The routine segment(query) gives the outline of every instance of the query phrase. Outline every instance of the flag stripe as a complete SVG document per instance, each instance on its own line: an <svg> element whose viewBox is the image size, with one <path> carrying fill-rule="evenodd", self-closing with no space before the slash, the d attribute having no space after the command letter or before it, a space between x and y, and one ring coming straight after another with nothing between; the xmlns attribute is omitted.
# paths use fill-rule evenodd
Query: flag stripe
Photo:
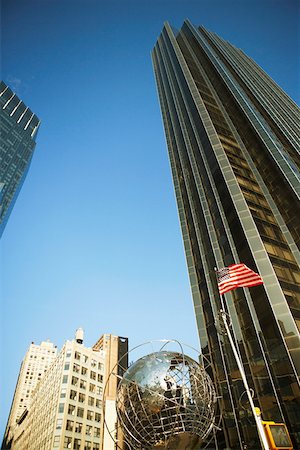
<svg viewBox="0 0 300 450"><path fill-rule="evenodd" d="M222 295L227 292L231 290L235 289L239 287L250 287L259 285L264 283L261 276L250 269L244 264L240 263L241 264L234 264L228 267L223 268L217 271L218 284L220 295Z"/></svg>

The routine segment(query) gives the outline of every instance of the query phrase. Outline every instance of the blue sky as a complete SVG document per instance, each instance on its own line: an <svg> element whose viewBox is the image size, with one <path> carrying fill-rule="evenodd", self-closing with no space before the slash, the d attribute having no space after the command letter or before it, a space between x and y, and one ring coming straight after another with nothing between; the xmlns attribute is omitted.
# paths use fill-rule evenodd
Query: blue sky
<svg viewBox="0 0 300 450"><path fill-rule="evenodd" d="M1 251L1 290L3 317L1 328L3 343L2 362L4 360L1 425L1 435L4 429L21 361L31 341L39 342L48 338L59 347L81 326L85 329L87 345L91 345L104 332L128 336L132 347L150 339L174 338L198 348L198 341L173 188L150 54L165 20L178 29L186 17L196 25L203 25L246 52L299 104L299 3L293 0L232 1L228 0L133 0L108 1L100 0L2 0L2 77L41 119L36 150L31 167L2 238Z"/></svg>

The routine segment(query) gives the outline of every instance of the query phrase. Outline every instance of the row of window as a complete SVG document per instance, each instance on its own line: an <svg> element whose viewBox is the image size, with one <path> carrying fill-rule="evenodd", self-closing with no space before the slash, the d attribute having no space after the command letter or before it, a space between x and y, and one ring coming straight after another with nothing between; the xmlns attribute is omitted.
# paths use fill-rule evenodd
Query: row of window
<svg viewBox="0 0 300 450"><path fill-rule="evenodd" d="M82 430L83 424L78 422L75 422L71 420L67 420L66 426L66 430L71 432L74 431L78 433L82 433ZM85 430L85 434L88 436L100 437L100 428L91 426L92 425L86 425ZM58 427L57 425L57 429L59 429Z"/></svg>
<svg viewBox="0 0 300 450"><path fill-rule="evenodd" d="M294 271L287 267L283 267L275 264L273 264L274 269L279 279L283 281L298 284L300 283L300 273L295 270Z"/></svg>
<svg viewBox="0 0 300 450"><path fill-rule="evenodd" d="M72 376L71 384L74 386L78 386L82 389L85 390L87 387L87 381L85 380L80 379L74 376ZM97 387L97 389L95 389L95 385L93 383L89 383L89 389L92 393L93 392L97 391L97 393L101 393L103 389L101 388L103 387ZM99 374L98 373L97 380L97 381L102 383L103 381L103 375ZM63 375L63 378L62 383L65 384L68 382L68 375ZM92 378L93 380L95 379L93 378Z"/></svg>
<svg viewBox="0 0 300 450"><path fill-rule="evenodd" d="M78 361L80 361L84 363L88 363L89 359L89 357L88 356L77 351L75 351L74 355L74 359ZM99 362L92 358L91 361L91 367L96 368L97 366L99 370L102 370L103 368L103 363ZM66 358L67 358L71 357L72 353L72 351L71 350L67 350L66 354Z"/></svg>
<svg viewBox="0 0 300 450"><path fill-rule="evenodd" d="M76 406L70 404L69 406L68 404L68 414L71 415L75 416L75 412L76 412L76 416L82 418L84 417L84 408L78 406L76 409ZM87 410L86 413L86 418L89 420L93 420L97 422L101 422L101 414L93 411ZM63 413L65 404L60 402L58 411L59 413Z"/></svg>
<svg viewBox="0 0 300 450"><path fill-rule="evenodd" d="M84 444L84 446L81 445L81 439L77 439L77 438L74 439L70 437L65 437L64 440L63 448L78 450L99 450L100 448L100 444L98 443L94 443L87 441ZM55 436L54 439L53 447L59 447L60 443L60 436Z"/></svg>
<svg viewBox="0 0 300 450"><path fill-rule="evenodd" d="M88 369L75 363L73 365L73 372L78 373L78 374L81 373L81 375L87 375L88 371ZM90 371L90 378L94 380L98 379L98 381L103 381L103 375L99 374L97 375L95 371L91 370ZM69 363L66 363L64 369L67 370L71 367L70 366Z"/></svg>
<svg viewBox="0 0 300 450"><path fill-rule="evenodd" d="M98 395L102 394L103 392L103 388L102 386L98 386L92 383L89 383L88 388L89 392L94 393L95 393ZM86 380L80 380L79 387L84 390L87 388L87 383L84 381ZM73 386L77 386L78 384L78 380L76 377L72 377L72 381L71 382ZM66 380L65 383L67 382ZM64 381L63 382L64 384Z"/></svg>
<svg viewBox="0 0 300 450"><path fill-rule="evenodd" d="M70 399L75 401L79 400L78 401L82 403L85 402L86 396L86 395L82 393L78 393L77 391L71 390L70 393ZM99 398L94 399L96 398L89 396L88 397L88 404L92 406L101 407L102 402L101 401ZM61 398L62 398L64 393L62 390Z"/></svg>
<svg viewBox="0 0 300 450"><path fill-rule="evenodd" d="M77 386L79 381L80 387L80 388L85 389L87 384L86 380L84 380L80 379L80 382L78 377L72 376L72 385ZM94 371L91 375L90 377L91 379L96 381L96 380L101 383L103 382L103 375L101 374L97 374L97 377ZM85 373L84 371L83 376Z"/></svg>
<svg viewBox="0 0 300 450"><path fill-rule="evenodd" d="M73 431L73 429L75 433L82 433L83 425L84 424L80 422L76 422L69 420L67 420L66 429L68 431ZM91 425L86 425L86 435L97 437L100 437L100 428L89 426ZM57 419L56 429L60 430L62 429L63 419Z"/></svg>

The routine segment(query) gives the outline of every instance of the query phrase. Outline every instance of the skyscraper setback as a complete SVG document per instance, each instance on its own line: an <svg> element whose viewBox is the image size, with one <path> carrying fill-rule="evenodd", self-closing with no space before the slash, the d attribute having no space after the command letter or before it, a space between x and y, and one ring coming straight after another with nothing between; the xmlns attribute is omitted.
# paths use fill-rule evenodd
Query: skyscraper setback
<svg viewBox="0 0 300 450"><path fill-rule="evenodd" d="M1 144L0 191L0 237L1 237L14 204L27 174L35 147L35 141L40 122L36 115L31 111L5 83L1 80L0 87L0 107L1 119L0 123L1 135Z"/></svg>
<svg viewBox="0 0 300 450"><path fill-rule="evenodd" d="M243 384L226 337L218 325L220 304L214 269L242 262L262 276L264 284L250 289L238 289L225 294L227 312L230 317L235 338L248 380L254 392L254 401L262 410L263 419L286 423L296 448L300 444L299 387L300 351L299 331L300 323L300 203L299 108L259 66L239 49L202 27L197 28L186 20L179 32L166 23L153 51L152 56L168 147L201 347L204 355L211 361L213 378L220 394L223 411L223 433L218 436L219 448L243 449L246 443L250 448L260 448L255 425L245 401Z"/></svg>

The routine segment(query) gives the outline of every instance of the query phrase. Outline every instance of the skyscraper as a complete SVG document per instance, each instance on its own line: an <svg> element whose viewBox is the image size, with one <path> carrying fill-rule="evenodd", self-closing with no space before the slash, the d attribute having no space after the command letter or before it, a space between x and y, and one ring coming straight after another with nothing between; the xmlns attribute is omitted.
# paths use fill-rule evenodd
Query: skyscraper
<svg viewBox="0 0 300 450"><path fill-rule="evenodd" d="M10 442L4 441L4 448L11 448L15 450L47 450L67 448L86 450L115 450L114 438L117 438L120 446L122 435L117 429L117 419L115 405L117 382L108 392L105 388L108 376L112 369L116 370L118 360L122 359L125 371L127 364L128 339L108 334L104 334L92 349L83 345L83 329L78 329L74 340L66 342L56 358L42 377L31 394L31 398L28 408L24 408L14 427ZM109 432L104 422L108 423ZM109 433L113 431L113 438Z"/></svg>
<svg viewBox="0 0 300 450"><path fill-rule="evenodd" d="M48 341L44 341L39 344L31 343L23 361L22 362L18 378L13 400L7 424L2 448L10 448L16 426L18 421L24 412L30 408L32 392L57 355L57 349L55 345Z"/></svg>
<svg viewBox="0 0 300 450"><path fill-rule="evenodd" d="M36 143L35 141L40 122L36 115L31 111L5 83L1 80L0 87L0 112L1 116L0 125L1 137L0 135L1 149L0 180L0 237L1 237L12 209L29 169Z"/></svg>
<svg viewBox="0 0 300 450"><path fill-rule="evenodd" d="M254 389L254 403L261 408L263 419L286 423L296 448L300 441L300 398L299 385L300 351L299 331L300 323L300 203L299 108L259 66L239 49L202 27L197 28L186 20L179 32L166 23L153 51L152 56L166 136L195 310L197 324L202 352L211 362L212 375L221 398L223 434L218 433L219 448L260 448L255 425L244 396L244 387L230 347L219 321L220 303L214 269L242 262L262 276L265 284L249 289L238 289L225 294L226 309L230 318L235 339L250 386Z"/></svg>

